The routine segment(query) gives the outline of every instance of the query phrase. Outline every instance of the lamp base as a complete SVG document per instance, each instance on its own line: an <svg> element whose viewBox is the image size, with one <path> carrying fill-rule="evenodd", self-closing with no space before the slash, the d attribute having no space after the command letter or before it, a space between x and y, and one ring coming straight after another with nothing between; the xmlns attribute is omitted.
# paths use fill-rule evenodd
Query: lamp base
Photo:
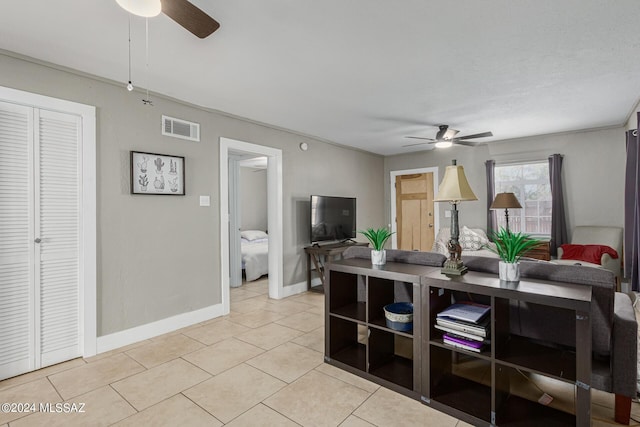
<svg viewBox="0 0 640 427"><path fill-rule="evenodd" d="M454 260L448 259L444 264L443 268L441 269L441 273L445 275L458 276L464 275L468 271L467 267L463 265L462 261L458 260Z"/></svg>
<svg viewBox="0 0 640 427"><path fill-rule="evenodd" d="M442 274L460 276L466 273L468 269L463 263L461 259L461 247L458 242L457 221L453 225L452 229L453 229L455 233L452 237L448 244L449 258L445 262L441 271ZM457 219L457 215L455 215L456 221Z"/></svg>

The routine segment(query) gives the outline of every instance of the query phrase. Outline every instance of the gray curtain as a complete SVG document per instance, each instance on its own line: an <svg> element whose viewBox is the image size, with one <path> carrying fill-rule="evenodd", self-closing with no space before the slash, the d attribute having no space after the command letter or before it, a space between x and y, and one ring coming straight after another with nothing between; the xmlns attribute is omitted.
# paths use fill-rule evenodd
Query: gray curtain
<svg viewBox="0 0 640 427"><path fill-rule="evenodd" d="M639 275L640 231L640 155L638 130L627 132L626 160L624 208L624 269L624 276L630 282L632 291L640 291ZM640 113L637 118L640 120Z"/></svg>
<svg viewBox="0 0 640 427"><path fill-rule="evenodd" d="M495 211L491 210L490 207L493 202L494 197L495 193L495 160L487 160L485 163L486 169L487 191L487 235L491 236L491 234L496 228L497 223L497 219Z"/></svg>
<svg viewBox="0 0 640 427"><path fill-rule="evenodd" d="M564 206L564 200L562 180L562 166L563 156L559 154L555 154L549 157L549 164L550 184L552 196L552 202L551 235L550 247L551 255L557 255L557 248L561 245L568 242L567 234L566 218Z"/></svg>

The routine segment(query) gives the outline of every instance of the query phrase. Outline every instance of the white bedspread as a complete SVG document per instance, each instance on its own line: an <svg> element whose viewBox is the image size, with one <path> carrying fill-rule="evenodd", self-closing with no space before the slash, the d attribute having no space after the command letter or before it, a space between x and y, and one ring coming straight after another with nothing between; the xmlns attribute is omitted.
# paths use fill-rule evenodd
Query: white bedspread
<svg viewBox="0 0 640 427"><path fill-rule="evenodd" d="M268 273L268 239L264 239L251 241L245 241L244 238L241 244L242 259L242 263L247 281L253 281Z"/></svg>

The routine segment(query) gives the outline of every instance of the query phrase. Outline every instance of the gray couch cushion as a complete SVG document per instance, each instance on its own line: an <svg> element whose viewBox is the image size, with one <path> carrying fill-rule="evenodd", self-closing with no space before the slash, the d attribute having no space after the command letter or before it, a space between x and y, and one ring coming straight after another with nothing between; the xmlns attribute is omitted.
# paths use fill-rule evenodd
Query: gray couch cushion
<svg viewBox="0 0 640 427"><path fill-rule="evenodd" d="M441 267L446 259L444 255L432 252L409 251L403 250L396 250L388 249L386 252L386 258L387 262L397 262L422 265L428 266ZM343 258L359 258L370 259L372 249L368 247L359 246L355 246L343 251Z"/></svg>
<svg viewBox="0 0 640 427"><path fill-rule="evenodd" d="M592 332L592 349L595 354L606 356L610 354L614 311L615 275L608 270L592 268L581 266L559 265L540 261L521 261L521 277L535 279L586 285L592 286L592 306L591 310ZM554 343L571 346L575 345L575 318L571 311L560 311L535 304L520 303L512 305L511 316L512 333L535 339L543 339ZM463 261L470 270L489 273L498 274L498 259L479 257L464 257Z"/></svg>

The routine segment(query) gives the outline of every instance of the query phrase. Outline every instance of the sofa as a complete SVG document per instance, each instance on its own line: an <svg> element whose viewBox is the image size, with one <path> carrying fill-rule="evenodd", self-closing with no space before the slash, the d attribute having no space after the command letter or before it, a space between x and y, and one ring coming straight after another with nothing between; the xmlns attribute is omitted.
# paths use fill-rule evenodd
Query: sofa
<svg viewBox="0 0 640 427"><path fill-rule="evenodd" d="M629 424L632 398L636 397L637 383L637 325L633 305L628 295L616 291L616 278L612 271L572 265L560 265L542 261L521 261L521 277L592 286L592 368L591 387L615 394L615 419L618 423ZM544 306L513 301L510 307L510 317L517 318L519 322L511 322L511 333L540 341L546 342L550 345L575 346L575 320L570 312L554 310ZM443 265L446 257L439 253L395 250L387 250L387 262L401 262L439 267ZM493 274L497 276L499 259L483 257L463 257L463 261L469 270ZM344 258L370 258L370 248L362 247L353 247L344 252Z"/></svg>

